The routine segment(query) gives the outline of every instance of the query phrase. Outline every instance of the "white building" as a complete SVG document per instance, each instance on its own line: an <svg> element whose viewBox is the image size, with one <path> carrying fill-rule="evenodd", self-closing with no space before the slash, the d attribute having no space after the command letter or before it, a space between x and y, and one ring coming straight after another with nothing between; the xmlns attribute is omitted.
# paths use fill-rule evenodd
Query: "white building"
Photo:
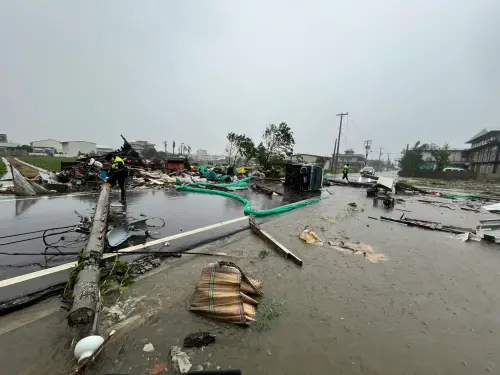
<svg viewBox="0 0 500 375"><path fill-rule="evenodd" d="M155 144L149 143L148 141L144 141L139 140L135 141L132 141L128 143L133 147L133 149L142 155L144 150L147 148L155 148Z"/></svg>
<svg viewBox="0 0 500 375"><path fill-rule="evenodd" d="M85 141L68 141L66 142L62 142L62 152L65 156L70 157L74 157L80 154L97 154L97 147L96 143L89 142Z"/></svg>
<svg viewBox="0 0 500 375"><path fill-rule="evenodd" d="M96 150L97 155L101 155L99 156L105 155L114 151L113 149L107 146L103 145L97 145Z"/></svg>
<svg viewBox="0 0 500 375"><path fill-rule="evenodd" d="M52 139L46 139L48 140L43 140L30 142L30 146L34 149L53 149L58 153L62 153L63 151L62 143L59 141Z"/></svg>
<svg viewBox="0 0 500 375"><path fill-rule="evenodd" d="M196 158L199 160L208 160L208 155L207 150L201 149L200 149L196 151Z"/></svg>

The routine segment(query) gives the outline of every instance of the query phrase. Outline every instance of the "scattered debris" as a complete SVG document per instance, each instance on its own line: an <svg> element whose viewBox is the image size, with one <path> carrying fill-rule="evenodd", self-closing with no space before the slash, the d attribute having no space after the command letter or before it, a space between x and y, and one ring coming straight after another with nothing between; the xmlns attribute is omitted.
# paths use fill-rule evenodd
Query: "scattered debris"
<svg viewBox="0 0 500 375"><path fill-rule="evenodd" d="M253 232L258 235L265 240L276 250L282 254L285 258L289 258L295 263L300 266L302 266L302 260L295 255L291 252L283 245L275 239L268 233L260 228L251 217L250 220L250 225ZM260 258L260 252L259 255Z"/></svg>
<svg viewBox="0 0 500 375"><path fill-rule="evenodd" d="M348 205L354 208L358 207L356 206L358 205L354 202L350 202L349 204L348 202Z"/></svg>
<svg viewBox="0 0 500 375"><path fill-rule="evenodd" d="M247 325L255 320L257 302L251 295L258 296L262 296L261 290L262 286L260 281L247 277L241 269L235 263L220 261L222 262L212 263L203 268L200 280L190 301L189 310L198 313L204 314L212 318L221 320L236 324Z"/></svg>
<svg viewBox="0 0 500 375"><path fill-rule="evenodd" d="M386 259L383 254L376 254L371 246L363 243L357 242L345 242L341 240L339 241L328 241L328 245L340 252L350 253L356 255L362 255L369 261L373 263L378 263L383 260L387 260Z"/></svg>
<svg viewBox="0 0 500 375"><path fill-rule="evenodd" d="M500 243L500 220L491 219L489 220L480 220L479 225L477 228L476 233L479 237L489 242Z"/></svg>
<svg viewBox="0 0 500 375"><path fill-rule="evenodd" d="M322 245L323 241L316 235L314 231L308 228L306 228L300 233L299 238L303 240L305 242L309 244L315 244Z"/></svg>
<svg viewBox="0 0 500 375"><path fill-rule="evenodd" d="M145 345L144 346L142 350L145 352L153 352L155 350L153 344L149 343Z"/></svg>
<svg viewBox="0 0 500 375"><path fill-rule="evenodd" d="M162 362L157 364L150 370L149 375L160 375L164 372L167 372L168 370L168 363L166 362Z"/></svg>
<svg viewBox="0 0 500 375"><path fill-rule="evenodd" d="M490 212L495 213L500 213L500 203L495 203L490 205L482 206L482 208Z"/></svg>
<svg viewBox="0 0 500 375"><path fill-rule="evenodd" d="M216 336L207 332L195 332L197 333L192 333L187 336L184 340L183 345L184 348L199 347L206 346L210 344L215 342L215 340Z"/></svg>
<svg viewBox="0 0 500 375"><path fill-rule="evenodd" d="M189 357L186 353L182 351L180 347L176 346L172 346L171 349L171 356L173 365L175 369L181 373L186 373L191 369L192 365L190 362L190 358Z"/></svg>
<svg viewBox="0 0 500 375"><path fill-rule="evenodd" d="M407 218L404 218L404 213L399 219L388 217L381 216L380 219L382 221L390 222L407 225L408 226L413 226L420 227L425 229L436 230L440 231L453 233L458 234L472 232L475 230L468 228L462 228L453 226L449 226L441 224L441 223L423 220Z"/></svg>
<svg viewBox="0 0 500 375"><path fill-rule="evenodd" d="M463 233L458 235L462 242L466 242L470 240L475 241L481 241L481 237L473 233L469 232L465 233Z"/></svg>

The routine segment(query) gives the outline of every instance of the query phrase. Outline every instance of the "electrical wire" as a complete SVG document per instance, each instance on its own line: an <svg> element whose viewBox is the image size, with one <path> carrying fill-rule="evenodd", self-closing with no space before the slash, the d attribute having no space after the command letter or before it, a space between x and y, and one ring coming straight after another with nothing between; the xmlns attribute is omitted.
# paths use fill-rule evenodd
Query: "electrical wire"
<svg viewBox="0 0 500 375"><path fill-rule="evenodd" d="M22 233L14 234L12 235L0 236L0 239L9 238L13 237L20 236L37 233L43 232L51 230L64 229L74 227L76 227L76 225L72 225L68 226L59 227L44 229L33 231Z"/></svg>

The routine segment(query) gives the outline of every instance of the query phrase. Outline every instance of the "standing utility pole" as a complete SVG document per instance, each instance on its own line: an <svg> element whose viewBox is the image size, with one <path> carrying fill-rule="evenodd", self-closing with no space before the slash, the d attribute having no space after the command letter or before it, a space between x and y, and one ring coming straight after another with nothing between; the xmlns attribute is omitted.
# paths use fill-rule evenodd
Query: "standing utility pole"
<svg viewBox="0 0 500 375"><path fill-rule="evenodd" d="M164 141L163 144L164 144L165 154L167 154L167 141Z"/></svg>
<svg viewBox="0 0 500 375"><path fill-rule="evenodd" d="M379 148L379 163L381 161L381 157L383 153L382 152L383 148Z"/></svg>
<svg viewBox="0 0 500 375"><path fill-rule="evenodd" d="M339 132L337 140L337 150L335 160L335 174L338 161L339 152L340 148L340 138L341 134L343 117L348 115L348 112L344 113L341 113L336 115L336 116L340 116L340 119Z"/></svg>
<svg viewBox="0 0 500 375"><path fill-rule="evenodd" d="M393 153L387 153L387 168L389 168L390 164L390 162L389 155Z"/></svg>
<svg viewBox="0 0 500 375"><path fill-rule="evenodd" d="M334 148L332 155L331 162L331 168L330 168L332 173L333 173L334 167L334 161L336 149L337 143L337 139L335 139Z"/></svg>
<svg viewBox="0 0 500 375"><path fill-rule="evenodd" d="M369 152L371 148L372 140L367 140L364 142L365 154L365 166L367 165L368 155Z"/></svg>

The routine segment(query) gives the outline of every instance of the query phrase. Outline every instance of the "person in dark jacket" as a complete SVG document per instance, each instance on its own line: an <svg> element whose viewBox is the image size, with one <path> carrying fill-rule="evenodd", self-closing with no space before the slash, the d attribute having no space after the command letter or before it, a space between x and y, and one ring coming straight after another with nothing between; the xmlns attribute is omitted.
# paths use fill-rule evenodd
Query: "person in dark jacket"
<svg viewBox="0 0 500 375"><path fill-rule="evenodd" d="M351 165L348 163L344 165L343 170L343 175L342 180L346 179L347 183L349 181L348 178L349 166Z"/></svg>
<svg viewBox="0 0 500 375"><path fill-rule="evenodd" d="M120 202L124 205L126 204L126 194L125 183L128 176L128 170L126 167L122 158L109 153L105 158L108 161L112 163L111 168L108 173L108 177L106 180L113 188L117 182L121 192L121 198Z"/></svg>

